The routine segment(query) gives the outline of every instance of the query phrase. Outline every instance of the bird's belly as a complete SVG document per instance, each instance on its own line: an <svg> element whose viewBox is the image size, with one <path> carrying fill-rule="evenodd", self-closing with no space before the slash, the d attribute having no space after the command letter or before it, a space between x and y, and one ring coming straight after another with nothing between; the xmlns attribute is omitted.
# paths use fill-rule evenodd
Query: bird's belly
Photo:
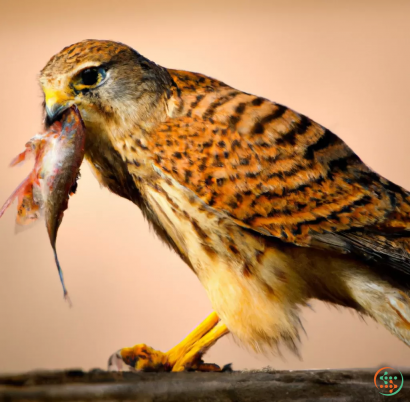
<svg viewBox="0 0 410 402"><path fill-rule="evenodd" d="M303 292L297 293L304 286L299 283L300 279L290 268L291 262L283 252L267 244L260 236L247 231L211 209L202 205L200 200L188 194L176 184L164 181L154 186L146 186L144 190L147 201L170 236L190 262L199 279L205 288L215 311L235 336L247 344L258 348L263 344L275 342L281 339L294 339L297 335L299 321L297 317L298 305L304 302Z"/></svg>

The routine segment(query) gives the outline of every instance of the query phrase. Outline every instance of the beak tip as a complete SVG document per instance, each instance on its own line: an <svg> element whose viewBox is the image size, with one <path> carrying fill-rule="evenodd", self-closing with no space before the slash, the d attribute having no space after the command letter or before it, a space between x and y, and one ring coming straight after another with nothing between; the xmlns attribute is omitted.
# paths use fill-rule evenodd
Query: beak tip
<svg viewBox="0 0 410 402"><path fill-rule="evenodd" d="M51 110L47 104L45 106L46 113L49 119L50 117L50 120L53 116L53 114Z"/></svg>
<svg viewBox="0 0 410 402"><path fill-rule="evenodd" d="M45 107L47 115L49 119L49 120L53 122L57 120L57 119L62 113L63 112L71 106L69 104L65 104L59 105L61 104L55 104L51 107L48 106L47 103Z"/></svg>

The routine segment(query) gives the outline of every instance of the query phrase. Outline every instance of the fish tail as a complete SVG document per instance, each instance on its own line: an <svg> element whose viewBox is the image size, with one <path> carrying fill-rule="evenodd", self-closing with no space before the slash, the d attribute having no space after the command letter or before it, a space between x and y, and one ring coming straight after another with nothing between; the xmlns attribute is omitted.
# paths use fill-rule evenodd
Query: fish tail
<svg viewBox="0 0 410 402"><path fill-rule="evenodd" d="M64 299L68 301L70 308L72 305L70 298L69 298L67 290L65 286L63 273L60 265L56 250L56 247L54 243L52 246L54 254L55 260L57 267L60 279L61 284L63 289L64 295Z"/></svg>
<svg viewBox="0 0 410 402"><path fill-rule="evenodd" d="M65 294L64 298L66 302L67 302L70 308L74 307L73 306L73 305L69 296L68 294L69 293Z"/></svg>

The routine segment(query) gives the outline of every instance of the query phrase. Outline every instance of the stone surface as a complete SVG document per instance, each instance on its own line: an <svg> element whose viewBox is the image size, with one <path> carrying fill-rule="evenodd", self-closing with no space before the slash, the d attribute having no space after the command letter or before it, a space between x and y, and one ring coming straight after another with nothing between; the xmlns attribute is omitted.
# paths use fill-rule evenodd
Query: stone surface
<svg viewBox="0 0 410 402"><path fill-rule="evenodd" d="M94 370L87 372L79 370L55 371L40 371L21 374L0 376L0 402L29 401L153 401L174 402L195 401L234 402L256 401L260 402L271 401L383 401L386 397L379 394L374 384L374 375L377 370L349 371L324 370L318 371L276 371L267 369L260 371L209 373L117 373ZM400 392L394 396L394 401L410 401L410 372L403 372L404 385Z"/></svg>

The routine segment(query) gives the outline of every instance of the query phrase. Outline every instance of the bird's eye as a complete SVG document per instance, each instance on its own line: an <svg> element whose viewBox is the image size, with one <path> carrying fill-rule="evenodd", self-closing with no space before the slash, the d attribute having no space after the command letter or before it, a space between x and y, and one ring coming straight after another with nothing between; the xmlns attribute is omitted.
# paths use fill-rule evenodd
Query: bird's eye
<svg viewBox="0 0 410 402"><path fill-rule="evenodd" d="M94 85L98 82L99 76L99 72L97 68L89 68L85 70L81 73L82 84L87 85L87 86Z"/></svg>
<svg viewBox="0 0 410 402"><path fill-rule="evenodd" d="M82 90L86 89L90 87L94 87L98 85L103 82L106 77L106 70L101 67L92 67L86 69L82 71L78 74L76 79L74 85L77 90Z"/></svg>

